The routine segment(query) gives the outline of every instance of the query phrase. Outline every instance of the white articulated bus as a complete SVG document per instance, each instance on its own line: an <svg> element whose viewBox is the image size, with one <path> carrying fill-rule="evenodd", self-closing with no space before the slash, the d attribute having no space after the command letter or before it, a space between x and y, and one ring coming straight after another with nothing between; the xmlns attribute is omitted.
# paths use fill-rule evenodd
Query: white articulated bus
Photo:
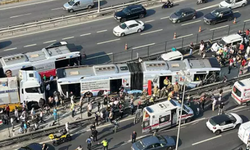
<svg viewBox="0 0 250 150"><path fill-rule="evenodd" d="M133 90L142 90L148 88L148 81L152 81L152 85L160 88L164 87L163 82L167 76L171 83L178 81L179 84L183 84L185 78L189 83L188 87L192 88L199 84L210 76L214 73L219 76L220 72L220 68L219 64L216 59L188 60L186 59L182 61L147 61L139 63L110 64L102 65L91 66L87 66L76 68L65 68L58 71L60 75L57 75L59 79L57 82L59 91L65 93L69 87L75 84L76 88L73 89L79 89L82 96L89 90L93 96L101 95L105 89L111 93L118 92L120 87L124 87L126 91Z"/></svg>
<svg viewBox="0 0 250 150"><path fill-rule="evenodd" d="M0 60L1 66L2 64L3 71L11 70L13 74L13 75L17 75L20 69L25 70L35 70L39 72L42 76L44 75L48 77L51 75L54 76L56 75L56 69L61 67L65 67L70 65L74 65L74 63L79 64L80 58L80 52L71 52L67 46L67 42L59 42L59 44L56 43L52 45L42 49L43 50L30 52L23 54L17 54L9 56L2 57Z"/></svg>

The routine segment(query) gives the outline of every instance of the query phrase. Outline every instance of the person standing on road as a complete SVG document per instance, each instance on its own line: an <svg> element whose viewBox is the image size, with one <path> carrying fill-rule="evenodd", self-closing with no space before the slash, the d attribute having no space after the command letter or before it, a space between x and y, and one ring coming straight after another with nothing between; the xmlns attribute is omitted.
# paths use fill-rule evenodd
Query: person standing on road
<svg viewBox="0 0 250 150"><path fill-rule="evenodd" d="M103 145L103 150L108 150L108 142L106 138L101 142Z"/></svg>
<svg viewBox="0 0 250 150"><path fill-rule="evenodd" d="M131 137L132 142L131 140L132 143L136 142L137 133L134 131L133 130Z"/></svg>
<svg viewBox="0 0 250 150"><path fill-rule="evenodd" d="M71 103L71 107L72 117L73 119L75 115L75 103L73 103L75 102Z"/></svg>
<svg viewBox="0 0 250 150"><path fill-rule="evenodd" d="M219 106L218 115L224 114L223 113L224 103L222 102L220 102Z"/></svg>
<svg viewBox="0 0 250 150"><path fill-rule="evenodd" d="M90 135L89 138L88 137L86 141L87 145L87 149L90 150L91 150L92 146L92 139Z"/></svg>
<svg viewBox="0 0 250 150"><path fill-rule="evenodd" d="M84 97L85 96L81 96L79 103L80 114L81 112L82 114L82 110Z"/></svg>

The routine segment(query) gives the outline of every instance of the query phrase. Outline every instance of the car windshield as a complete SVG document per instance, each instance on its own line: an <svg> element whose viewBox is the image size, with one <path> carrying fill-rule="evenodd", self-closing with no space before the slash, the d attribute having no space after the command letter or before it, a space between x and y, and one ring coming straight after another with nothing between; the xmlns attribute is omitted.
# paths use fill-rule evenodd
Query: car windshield
<svg viewBox="0 0 250 150"><path fill-rule="evenodd" d="M181 16L182 12L180 11L178 11L174 13L176 16Z"/></svg>
<svg viewBox="0 0 250 150"><path fill-rule="evenodd" d="M123 23L119 25L120 28L125 29L127 27L125 23Z"/></svg>
<svg viewBox="0 0 250 150"><path fill-rule="evenodd" d="M217 11L215 10L210 13L215 17L217 17L221 14Z"/></svg>
<svg viewBox="0 0 250 150"><path fill-rule="evenodd" d="M232 0L226 0L224 1L230 4L232 3Z"/></svg>
<svg viewBox="0 0 250 150"><path fill-rule="evenodd" d="M235 122L236 120L236 119L233 115L229 114L228 113L228 117L231 118L229 119Z"/></svg>
<svg viewBox="0 0 250 150"><path fill-rule="evenodd" d="M128 8L124 8L122 11L123 13L128 14L130 13L130 10Z"/></svg>
<svg viewBox="0 0 250 150"><path fill-rule="evenodd" d="M217 43L221 46L227 45L226 44L224 40L223 40L221 40Z"/></svg>
<svg viewBox="0 0 250 150"><path fill-rule="evenodd" d="M145 146L140 140L135 143L135 144L138 149L143 149Z"/></svg>
<svg viewBox="0 0 250 150"><path fill-rule="evenodd" d="M166 143L166 139L162 136L161 135L157 136L157 137L161 143L167 144Z"/></svg>
<svg viewBox="0 0 250 150"><path fill-rule="evenodd" d="M74 0L71 0L67 3L71 6L75 3Z"/></svg>
<svg viewBox="0 0 250 150"><path fill-rule="evenodd" d="M216 124L213 119L209 119L209 121L214 127Z"/></svg>

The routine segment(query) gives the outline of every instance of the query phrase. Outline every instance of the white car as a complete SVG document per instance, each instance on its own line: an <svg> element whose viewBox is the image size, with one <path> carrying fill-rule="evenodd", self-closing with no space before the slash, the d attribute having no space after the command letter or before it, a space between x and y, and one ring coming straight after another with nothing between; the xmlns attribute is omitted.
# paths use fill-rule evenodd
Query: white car
<svg viewBox="0 0 250 150"><path fill-rule="evenodd" d="M225 0L223 1L219 4L220 9L221 8L225 7L229 8L234 9L234 8L243 7L247 5L247 0Z"/></svg>
<svg viewBox="0 0 250 150"><path fill-rule="evenodd" d="M238 115L234 113L230 113L228 114L224 114L215 116L209 119L206 123L207 126L209 130L210 130L217 135L221 133L222 132L233 129L240 126L243 122L242 118Z"/></svg>
<svg viewBox="0 0 250 150"><path fill-rule="evenodd" d="M142 21L136 20L129 20L131 21L127 21L123 23L122 23L118 26L116 26L113 30L113 34L116 36L124 36L130 34L137 33L135 32L140 32L144 30L144 23Z"/></svg>

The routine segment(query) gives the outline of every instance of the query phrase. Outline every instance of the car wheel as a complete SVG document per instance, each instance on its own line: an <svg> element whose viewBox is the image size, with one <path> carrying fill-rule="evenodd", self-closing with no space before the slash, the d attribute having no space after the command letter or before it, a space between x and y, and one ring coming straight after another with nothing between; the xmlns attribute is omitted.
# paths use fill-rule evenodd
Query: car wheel
<svg viewBox="0 0 250 150"><path fill-rule="evenodd" d="M243 2L242 7L246 6L245 2L244 4Z"/></svg>
<svg viewBox="0 0 250 150"><path fill-rule="evenodd" d="M125 35L125 33L121 33L121 37L124 37Z"/></svg>
<svg viewBox="0 0 250 150"><path fill-rule="evenodd" d="M192 19L196 19L196 15L194 15Z"/></svg>
<svg viewBox="0 0 250 150"><path fill-rule="evenodd" d="M140 29L138 29L137 32L139 33L143 30Z"/></svg>
<svg viewBox="0 0 250 150"><path fill-rule="evenodd" d="M144 14L140 14L139 17L140 18L144 18L146 16Z"/></svg>
<svg viewBox="0 0 250 150"><path fill-rule="evenodd" d="M120 21L121 23L122 21L122 23L126 21L125 17L124 19L123 17Z"/></svg>
<svg viewBox="0 0 250 150"><path fill-rule="evenodd" d="M75 11L72 9L70 9L69 12L72 13Z"/></svg>
<svg viewBox="0 0 250 150"><path fill-rule="evenodd" d="M218 130L214 133L217 135L221 134L221 130Z"/></svg>

